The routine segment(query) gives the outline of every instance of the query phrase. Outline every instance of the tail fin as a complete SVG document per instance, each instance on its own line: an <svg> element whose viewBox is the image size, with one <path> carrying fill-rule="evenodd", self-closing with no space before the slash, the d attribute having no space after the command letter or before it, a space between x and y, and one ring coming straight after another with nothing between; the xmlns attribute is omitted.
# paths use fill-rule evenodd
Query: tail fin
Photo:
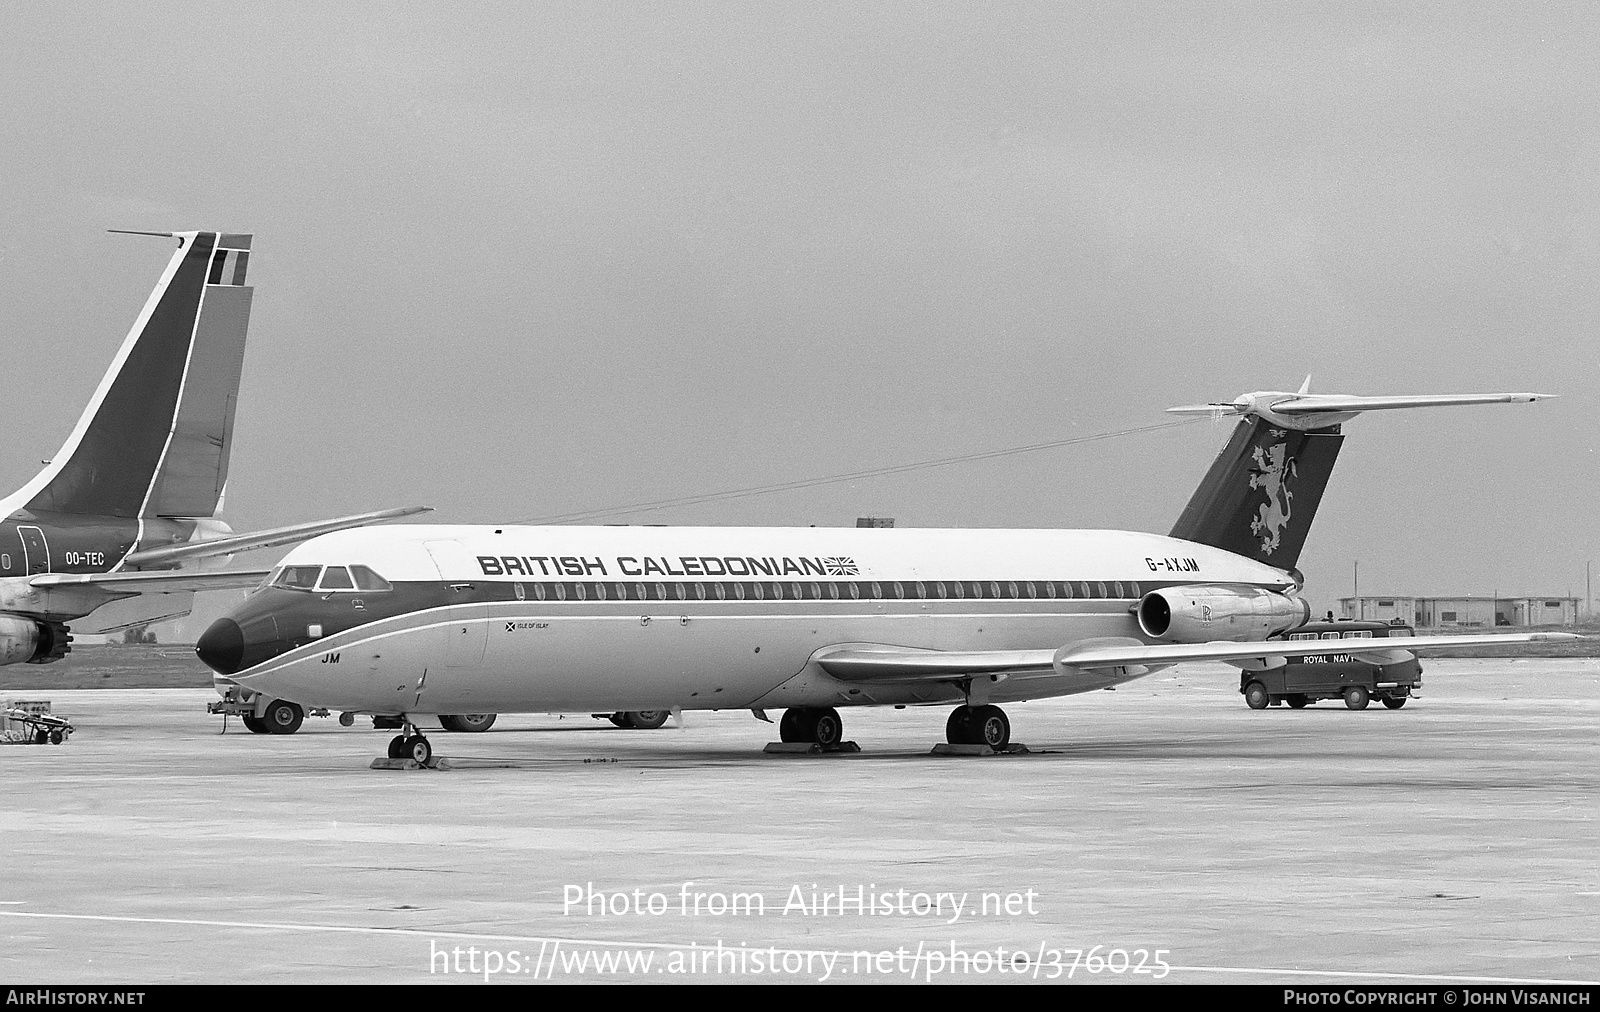
<svg viewBox="0 0 1600 1012"><path fill-rule="evenodd" d="M1299 392L1255 392L1232 401L1169 409L1177 413L1229 413L1244 416L1176 522L1170 536L1216 547L1286 570L1294 569L1342 444L1341 424L1368 410L1530 402L1555 395L1526 393L1373 397L1309 394L1309 377Z"/></svg>
<svg viewBox="0 0 1600 1012"><path fill-rule="evenodd" d="M179 246L78 423L54 460L18 494L29 510L127 517L204 517L215 513L227 475L234 413L253 289L244 285L252 236L245 234L184 232L155 233L177 238Z"/></svg>
<svg viewBox="0 0 1600 1012"><path fill-rule="evenodd" d="M1344 438L1338 425L1306 432L1282 429L1259 417L1242 420L1183 510L1170 536L1212 546L1287 570L1295 567Z"/></svg>

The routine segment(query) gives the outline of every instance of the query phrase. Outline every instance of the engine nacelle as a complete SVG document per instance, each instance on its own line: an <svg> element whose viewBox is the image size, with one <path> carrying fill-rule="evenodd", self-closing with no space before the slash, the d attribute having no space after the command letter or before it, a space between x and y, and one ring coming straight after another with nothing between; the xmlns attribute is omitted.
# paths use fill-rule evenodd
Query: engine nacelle
<svg viewBox="0 0 1600 1012"><path fill-rule="evenodd" d="M0 665L30 662L42 663L61 659L70 649L71 637L65 625L12 615L0 615Z"/></svg>
<svg viewBox="0 0 1600 1012"><path fill-rule="evenodd" d="M1137 607L1137 618L1142 632L1153 638L1186 643L1217 641L1254 641L1298 627L1310 620L1310 604L1304 600L1256 587L1224 585L1198 585L1155 590L1145 595Z"/></svg>

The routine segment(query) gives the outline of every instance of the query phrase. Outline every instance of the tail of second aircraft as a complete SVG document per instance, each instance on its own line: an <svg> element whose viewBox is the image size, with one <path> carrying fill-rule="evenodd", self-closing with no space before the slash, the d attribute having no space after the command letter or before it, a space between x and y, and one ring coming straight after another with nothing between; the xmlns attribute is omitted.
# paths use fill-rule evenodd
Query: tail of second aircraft
<svg viewBox="0 0 1600 1012"><path fill-rule="evenodd" d="M1342 423L1365 411L1391 409L1533 401L1554 395L1527 393L1369 397L1309 394L1309 376L1298 392L1255 392L1232 401L1169 409L1178 413L1236 414L1243 417L1179 517L1170 536L1216 547L1286 570L1294 569L1343 442Z"/></svg>
<svg viewBox="0 0 1600 1012"><path fill-rule="evenodd" d="M120 517L207 517L216 513L227 475L233 422L253 289L245 285L251 235L211 232L156 233L178 239L178 247L89 404L57 456L11 500L33 511Z"/></svg>

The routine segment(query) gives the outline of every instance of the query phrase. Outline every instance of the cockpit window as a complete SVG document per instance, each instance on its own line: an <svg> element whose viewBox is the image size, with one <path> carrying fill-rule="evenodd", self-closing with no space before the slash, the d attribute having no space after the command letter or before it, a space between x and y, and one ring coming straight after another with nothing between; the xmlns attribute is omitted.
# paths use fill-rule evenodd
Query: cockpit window
<svg viewBox="0 0 1600 1012"><path fill-rule="evenodd" d="M389 591L393 589L389 582L370 568L362 565L351 565L349 570L354 579L356 588L363 591L374 592Z"/></svg>
<svg viewBox="0 0 1600 1012"><path fill-rule="evenodd" d="M300 590L312 590L316 584L317 579L322 567L318 566L289 566L283 568L273 582L272 586Z"/></svg>
<svg viewBox="0 0 1600 1012"><path fill-rule="evenodd" d="M343 566L330 566L325 569L317 588L323 591L350 590L355 588L349 573Z"/></svg>

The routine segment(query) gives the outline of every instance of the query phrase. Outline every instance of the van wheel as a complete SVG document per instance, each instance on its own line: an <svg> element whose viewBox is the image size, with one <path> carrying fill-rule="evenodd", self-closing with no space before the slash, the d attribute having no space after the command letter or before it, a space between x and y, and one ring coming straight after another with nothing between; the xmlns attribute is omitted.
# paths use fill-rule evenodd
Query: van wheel
<svg viewBox="0 0 1600 1012"><path fill-rule="evenodd" d="M1244 693L1247 704L1250 708L1256 710L1265 709L1270 703L1269 694L1262 683L1253 681L1246 686Z"/></svg>
<svg viewBox="0 0 1600 1012"><path fill-rule="evenodd" d="M1385 707L1394 710L1399 709L1405 705L1408 697L1400 696L1387 696L1382 698L1382 702Z"/></svg>
<svg viewBox="0 0 1600 1012"><path fill-rule="evenodd" d="M665 724L670 715L670 710L650 710L648 711L629 711L630 725L636 729L646 730L659 728Z"/></svg>
<svg viewBox="0 0 1600 1012"><path fill-rule="evenodd" d="M1369 701L1369 694L1365 686L1353 685L1346 688L1343 693L1344 702L1349 709L1358 711L1366 708Z"/></svg>
<svg viewBox="0 0 1600 1012"><path fill-rule="evenodd" d="M1296 709L1304 708L1308 705L1309 701L1308 697L1304 694L1291 694L1284 697L1285 701L1289 707Z"/></svg>

